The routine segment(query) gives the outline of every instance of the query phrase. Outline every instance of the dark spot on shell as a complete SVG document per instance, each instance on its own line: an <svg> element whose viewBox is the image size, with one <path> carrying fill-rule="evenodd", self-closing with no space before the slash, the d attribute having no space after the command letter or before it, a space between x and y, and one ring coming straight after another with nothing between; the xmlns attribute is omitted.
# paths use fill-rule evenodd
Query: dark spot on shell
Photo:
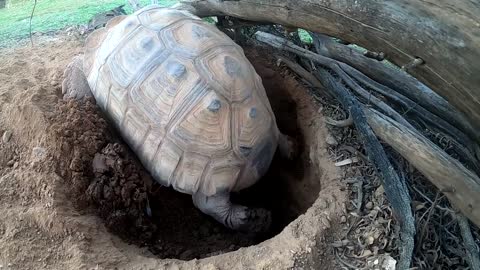
<svg viewBox="0 0 480 270"><path fill-rule="evenodd" d="M209 37L209 34L204 28L197 25L193 25L192 28L192 35L196 38L202 39L203 38Z"/></svg>
<svg viewBox="0 0 480 270"><path fill-rule="evenodd" d="M232 77L241 75L241 68L238 62L233 58L229 56L225 56L224 59L224 63L225 69L227 74Z"/></svg>
<svg viewBox="0 0 480 270"><path fill-rule="evenodd" d="M253 107L253 108L250 109L249 113L249 117L252 118L256 118L257 114L257 109Z"/></svg>
<svg viewBox="0 0 480 270"><path fill-rule="evenodd" d="M134 24L134 22L130 20L131 21L126 22L125 27L124 25L124 29L127 29L133 26Z"/></svg>
<svg viewBox="0 0 480 270"><path fill-rule="evenodd" d="M212 112L216 112L220 109L221 105L221 104L220 100L217 99L213 99L207 108L208 108L208 110Z"/></svg>
<svg viewBox="0 0 480 270"><path fill-rule="evenodd" d="M248 157L252 151L252 148L251 147L241 146L239 148L242 155L246 157Z"/></svg>
<svg viewBox="0 0 480 270"><path fill-rule="evenodd" d="M153 48L154 43L152 37L144 37L142 40L141 38L140 45L144 50L149 51Z"/></svg>
<svg viewBox="0 0 480 270"><path fill-rule="evenodd" d="M184 74L186 73L186 67L180 63L175 61L171 61L166 64L166 70L169 75L176 79L180 78Z"/></svg>

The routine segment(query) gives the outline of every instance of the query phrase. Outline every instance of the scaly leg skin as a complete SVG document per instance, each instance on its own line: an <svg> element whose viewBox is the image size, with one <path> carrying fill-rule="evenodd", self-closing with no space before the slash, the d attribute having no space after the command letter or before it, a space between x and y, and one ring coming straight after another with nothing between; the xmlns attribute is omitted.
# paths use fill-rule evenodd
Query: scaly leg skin
<svg viewBox="0 0 480 270"><path fill-rule="evenodd" d="M199 192L198 192L192 196L194 205L205 214L210 216L227 227L233 230L258 233L261 232L265 232L270 228L271 222L271 214L268 210L249 208L245 206L233 204L230 200L230 194L228 193L217 194L212 196L207 196Z"/></svg>
<svg viewBox="0 0 480 270"><path fill-rule="evenodd" d="M88 84L87 79L83 71L83 56L76 56L72 61L67 67L64 73L64 79L62 83L62 92L64 100L71 99L80 100L84 98L91 97L93 96L90 88Z"/></svg>
<svg viewBox="0 0 480 270"><path fill-rule="evenodd" d="M278 144L279 149L281 156L287 159L292 160L297 157L298 153L298 146L295 140L291 137L282 133L280 133Z"/></svg>

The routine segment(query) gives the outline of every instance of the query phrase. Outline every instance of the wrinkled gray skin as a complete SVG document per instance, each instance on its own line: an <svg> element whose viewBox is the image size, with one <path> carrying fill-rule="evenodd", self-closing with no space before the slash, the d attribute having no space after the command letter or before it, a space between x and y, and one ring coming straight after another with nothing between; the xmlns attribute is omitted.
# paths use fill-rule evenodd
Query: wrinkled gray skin
<svg viewBox="0 0 480 270"><path fill-rule="evenodd" d="M227 227L234 230L249 232L264 232L270 228L271 222L271 214L268 210L251 208L240 205L233 204L230 200L230 192L216 194L212 196L207 196L199 192L192 195L193 202L196 207L204 213L210 216ZM64 100L71 99L80 100L89 97L93 97L85 76L82 70L83 64L83 57L77 56L67 67L64 74L64 80L62 84L62 91ZM293 139L286 135L280 134L278 145L279 152L284 158L293 159L297 153L297 147Z"/></svg>

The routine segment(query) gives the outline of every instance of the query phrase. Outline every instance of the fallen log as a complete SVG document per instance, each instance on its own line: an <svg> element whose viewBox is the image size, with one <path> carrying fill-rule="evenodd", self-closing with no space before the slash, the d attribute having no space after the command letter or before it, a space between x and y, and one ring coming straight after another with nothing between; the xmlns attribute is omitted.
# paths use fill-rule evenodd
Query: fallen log
<svg viewBox="0 0 480 270"><path fill-rule="evenodd" d="M283 38L267 33L259 31L255 33L255 38L259 41L279 49L289 51L306 58L334 71L347 85L365 99L369 100L373 104L379 108L388 115L406 126L413 128L413 126L398 113L385 103L369 93L364 89L345 72L341 68L336 60L314 53L306 49L302 48Z"/></svg>
<svg viewBox="0 0 480 270"><path fill-rule="evenodd" d="M459 0L454 2L446 0L431 1L409 0L387 1L366 0L362 1L340 0L320 0L316 1L302 0L244 0L226 1L204 0L183 0L175 7L187 9L200 16L227 15L253 21L269 22L293 27L297 27L339 38L371 50L384 52L389 60L399 66L404 66L419 57L425 63L409 71L413 75L443 97L462 113L476 130L480 130L480 92L476 90L480 84L480 67L478 63L480 59L480 30L478 18L480 7L475 1Z"/></svg>
<svg viewBox="0 0 480 270"><path fill-rule="evenodd" d="M480 199L480 179L473 173L467 169L458 161L448 155L444 151L422 135L416 131L406 127L390 118L370 109L366 114L368 122L377 136L387 143L415 167L431 182L442 192L447 196L452 203L467 217L475 224L480 227Z"/></svg>
<svg viewBox="0 0 480 270"><path fill-rule="evenodd" d="M380 86L353 68L345 64L302 48L283 38L264 32L257 32L255 35L256 39L279 49L288 51L311 60L333 71L354 91L360 96L380 109L387 115L410 129L415 130L415 128L401 115L385 103L369 93L348 75L347 71L356 76L354 77L373 87L379 91L386 93L394 91ZM457 139L467 147L473 150L474 144L469 138L460 131L433 115L424 112L423 114L418 114L425 120L431 123L439 129L451 135L450 138L454 144ZM480 169L478 165L478 161L473 154L475 152L470 152L461 145L454 145L458 153L475 172L480 173ZM295 67L290 64L291 68L296 70L300 75L314 84L319 84L310 78L311 75L307 71L300 67ZM421 105L414 108L421 111ZM443 123L447 126L438 126ZM406 97L402 101L407 102ZM428 118L429 115L433 118Z"/></svg>
<svg viewBox="0 0 480 270"><path fill-rule="evenodd" d="M344 63L339 63L340 67L349 75L363 85L376 92L386 97L390 100L406 109L407 112L402 115L410 115L424 123L423 128L429 128L434 132L446 137L451 144L451 146L462 162L463 162L478 175L480 175L480 168L478 160L475 155L477 143L473 141L469 137L446 121L422 107L421 105L416 103L403 95L396 92L392 89L376 82L352 67Z"/></svg>
<svg viewBox="0 0 480 270"><path fill-rule="evenodd" d="M311 33L315 48L318 53L346 64L364 74L364 76L374 80L379 83L397 92L410 100L413 104L417 104L436 116L444 122L448 122L449 126L456 127L464 132L478 143L480 140L480 134L468 121L462 114L451 105L447 101L425 85L407 73L397 69L392 68L379 61L366 57L361 53L352 48L334 41L330 37L321 34ZM344 70L351 75L349 71ZM446 127L448 125L441 124Z"/></svg>
<svg viewBox="0 0 480 270"><path fill-rule="evenodd" d="M473 173L464 167L461 163L450 156L441 149L414 129L410 129L391 119L378 113L372 113L372 109L366 112L366 118L376 135L390 145L423 174L449 198L451 202L475 224L480 227L480 209L475 205L480 205L480 179ZM344 87L339 83L331 82L331 80L323 71L320 75L325 87L332 91L336 88ZM302 69L297 67L291 70L297 70ZM290 66L295 65L291 61ZM312 80L310 76L306 80Z"/></svg>
<svg viewBox="0 0 480 270"><path fill-rule="evenodd" d="M376 76L374 80L362 73L348 64L342 62L340 65L345 72L367 87L388 98L394 102L401 105L412 112L416 112L424 120L435 126L439 129L455 138L457 138L467 146L472 148L473 144L470 138L451 124L443 119L445 118L440 117L436 114L432 113L427 109L423 107L422 103L429 103L432 101L434 103L426 105L430 108L432 107L439 108L443 106L435 101L436 97L430 97L426 95L420 99L412 100L402 94L397 92L390 87L376 82L377 78ZM444 114L454 113L456 110L452 107L444 107L451 111ZM408 92L410 93L420 92L412 89ZM392 74L392 80L395 81L395 74ZM422 100L429 100L431 101L422 102ZM388 67L384 67L384 69L389 69Z"/></svg>

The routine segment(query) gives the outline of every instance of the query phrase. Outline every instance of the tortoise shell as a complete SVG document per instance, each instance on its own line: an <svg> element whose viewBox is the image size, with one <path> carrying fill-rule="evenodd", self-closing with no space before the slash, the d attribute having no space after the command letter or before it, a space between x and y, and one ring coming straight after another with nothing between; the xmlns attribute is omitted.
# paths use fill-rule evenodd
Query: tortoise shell
<svg viewBox="0 0 480 270"><path fill-rule="evenodd" d="M104 28L96 30L87 38L84 61L84 70L93 94L99 106L107 115L146 168L159 183L191 195L198 191L210 196L219 192L240 190L253 184L264 174L269 167L277 145L279 134L274 116L260 78L240 47L214 26L187 12L173 9L151 6L142 9L131 15L114 17Z"/></svg>

